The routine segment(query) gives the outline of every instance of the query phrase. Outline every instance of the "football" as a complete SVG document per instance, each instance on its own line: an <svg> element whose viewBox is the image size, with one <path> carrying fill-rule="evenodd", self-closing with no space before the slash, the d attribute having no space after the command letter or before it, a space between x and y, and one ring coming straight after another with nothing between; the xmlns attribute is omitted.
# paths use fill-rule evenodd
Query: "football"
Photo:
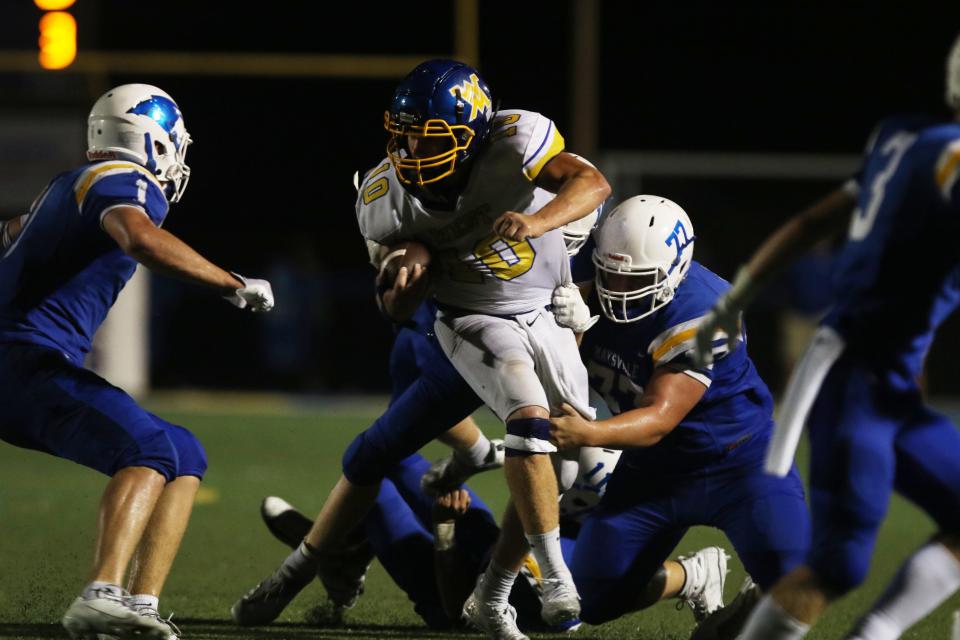
<svg viewBox="0 0 960 640"><path fill-rule="evenodd" d="M414 266L419 263L424 269L428 269L431 258L429 249L422 243L414 241L404 241L390 246L381 266L381 272L384 284L391 286L402 267L407 267L408 273L412 273Z"/></svg>

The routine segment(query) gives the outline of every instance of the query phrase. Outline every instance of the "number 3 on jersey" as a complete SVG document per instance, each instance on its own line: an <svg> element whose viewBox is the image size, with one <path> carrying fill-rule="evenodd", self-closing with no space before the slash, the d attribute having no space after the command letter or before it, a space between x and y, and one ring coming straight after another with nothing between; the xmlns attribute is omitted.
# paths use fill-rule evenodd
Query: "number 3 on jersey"
<svg viewBox="0 0 960 640"><path fill-rule="evenodd" d="M484 238L477 243L474 249L474 257L484 265L494 277L503 280L511 280L524 274L532 268L536 255L535 251L529 240L518 241L508 240L494 233Z"/></svg>

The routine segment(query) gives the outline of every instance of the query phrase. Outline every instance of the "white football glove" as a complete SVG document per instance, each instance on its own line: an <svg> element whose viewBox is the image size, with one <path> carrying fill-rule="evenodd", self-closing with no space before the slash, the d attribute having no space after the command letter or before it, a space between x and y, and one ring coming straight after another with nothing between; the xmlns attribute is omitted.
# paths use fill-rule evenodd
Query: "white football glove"
<svg viewBox="0 0 960 640"><path fill-rule="evenodd" d="M253 313L270 311L274 306L274 298L271 286L267 280L257 279L248 279L236 273L230 272L244 285L232 294L224 296L227 301L241 309L249 308Z"/></svg>
<svg viewBox="0 0 960 640"><path fill-rule="evenodd" d="M589 308L582 297L579 289L575 284L569 283L557 287L554 291L552 297L553 312L557 323L561 326L570 328L576 333L583 333L593 326L599 319L598 315L591 317Z"/></svg>
<svg viewBox="0 0 960 640"><path fill-rule="evenodd" d="M741 323L742 313L747 303L755 294L755 288L749 271L745 268L741 268L729 290L717 300L702 322L698 326L693 354L694 366L703 367L713 363L713 343L718 333L722 332L726 334L728 350L731 351L735 348L741 332Z"/></svg>

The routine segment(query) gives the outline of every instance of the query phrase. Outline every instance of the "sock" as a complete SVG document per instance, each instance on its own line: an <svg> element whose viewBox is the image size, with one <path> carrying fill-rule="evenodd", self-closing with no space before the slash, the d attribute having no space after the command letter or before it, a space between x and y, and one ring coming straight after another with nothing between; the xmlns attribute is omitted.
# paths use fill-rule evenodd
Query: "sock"
<svg viewBox="0 0 960 640"><path fill-rule="evenodd" d="M560 540L560 531L558 527L550 531L540 534L527 534L526 538L544 579L562 581L572 583L572 576L563 558Z"/></svg>
<svg viewBox="0 0 960 640"><path fill-rule="evenodd" d="M698 594L703 590L703 576L699 570L699 565L694 561L692 557L681 557L676 561L684 571L684 583L677 595L679 599L689 599Z"/></svg>
<svg viewBox="0 0 960 640"><path fill-rule="evenodd" d="M118 585L112 583L101 581L93 581L86 586L80 596L85 599L92 599L98 597L97 591L106 591L118 597L122 597L124 593L123 589Z"/></svg>
<svg viewBox="0 0 960 640"><path fill-rule="evenodd" d="M756 606L738 640L798 640L804 637L809 630L810 626L796 619L788 613L767 594Z"/></svg>
<svg viewBox="0 0 960 640"><path fill-rule="evenodd" d="M518 575L518 572L508 570L499 566L495 561L491 560L484 574L484 579L482 583L480 596L483 601L493 605L506 606L515 580Z"/></svg>
<svg viewBox="0 0 960 640"><path fill-rule="evenodd" d="M298 548L291 552L283 562L278 570L282 576L292 582L297 583L306 584L316 576L317 567L319 560L317 553L307 545L306 541L302 541Z"/></svg>
<svg viewBox="0 0 960 640"><path fill-rule="evenodd" d="M465 451L456 451L455 456L461 460L468 463L474 467L479 467L487 461L487 457L490 452L491 446L490 441L482 432L478 439L470 448Z"/></svg>
<svg viewBox="0 0 960 640"><path fill-rule="evenodd" d="M136 610L147 609L152 609L155 611L159 611L159 597L149 594L134 594L129 601L130 606Z"/></svg>
<svg viewBox="0 0 960 640"><path fill-rule="evenodd" d="M900 637L906 630L936 608L960 587L960 563L950 551L940 543L930 543L922 547L907 559L883 594L857 626L857 630L849 638L856 640L893 640Z"/></svg>

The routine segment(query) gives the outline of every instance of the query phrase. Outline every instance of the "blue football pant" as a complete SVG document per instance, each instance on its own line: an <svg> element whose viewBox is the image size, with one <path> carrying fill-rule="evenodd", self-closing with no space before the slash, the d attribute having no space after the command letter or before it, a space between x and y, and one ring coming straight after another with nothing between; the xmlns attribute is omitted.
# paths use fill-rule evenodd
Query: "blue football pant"
<svg viewBox="0 0 960 640"><path fill-rule="evenodd" d="M601 505L583 523L575 546L571 569L582 599L581 619L592 624L609 621L632 610L640 594L692 525L715 526L727 535L750 575L763 588L767 588L802 561L808 549L810 525L801 482L795 468L785 479L765 475L759 465L747 469L740 468L698 477L653 478L619 468L614 472Z"/></svg>
<svg viewBox="0 0 960 640"><path fill-rule="evenodd" d="M353 484L368 485L377 483L397 464L469 416L482 405L481 401L459 374L444 354L434 339L410 329L404 329L399 332L391 354L391 375L394 381L394 396L386 412L350 443L343 457L343 473Z"/></svg>
<svg viewBox="0 0 960 640"><path fill-rule="evenodd" d="M943 531L959 533L960 527L960 434L948 419L925 405L919 390L895 390L881 382L884 378L847 356L835 363L826 377L808 418L811 447L811 506L813 521L813 542L807 562L815 572L841 594L861 584L866 577L879 528L886 513L892 491L896 490L929 514Z"/></svg>
<svg viewBox="0 0 960 640"><path fill-rule="evenodd" d="M168 481L183 475L203 476L207 466L206 454L201 444L188 430L168 422L143 409L126 393L92 372L74 365L56 350L33 345L0 344L0 400L4 414L0 424L0 439L19 447L33 449L73 461L111 476L123 468L139 466L151 468L162 474Z"/></svg>

